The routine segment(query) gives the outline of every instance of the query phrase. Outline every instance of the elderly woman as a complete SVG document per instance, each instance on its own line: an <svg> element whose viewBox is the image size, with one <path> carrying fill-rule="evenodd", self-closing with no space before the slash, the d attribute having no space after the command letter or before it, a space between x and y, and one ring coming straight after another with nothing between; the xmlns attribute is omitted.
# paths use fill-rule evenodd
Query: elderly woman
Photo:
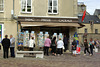
<svg viewBox="0 0 100 67"><path fill-rule="evenodd" d="M64 44L62 40L61 39L60 37L59 40L57 43L57 52L58 56L61 55L63 55L63 48Z"/></svg>
<svg viewBox="0 0 100 67"><path fill-rule="evenodd" d="M51 44L51 40L49 38L49 36L48 36L45 41L44 44L44 56L46 53L48 57L49 55L48 51Z"/></svg>

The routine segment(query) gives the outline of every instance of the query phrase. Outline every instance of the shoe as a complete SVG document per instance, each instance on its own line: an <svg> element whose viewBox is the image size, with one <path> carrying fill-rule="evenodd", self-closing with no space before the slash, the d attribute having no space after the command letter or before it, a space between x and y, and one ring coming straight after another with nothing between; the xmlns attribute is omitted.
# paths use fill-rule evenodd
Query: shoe
<svg viewBox="0 0 100 67"><path fill-rule="evenodd" d="M60 56L59 53L58 56Z"/></svg>
<svg viewBox="0 0 100 67"><path fill-rule="evenodd" d="M63 56L63 54L60 55Z"/></svg>
<svg viewBox="0 0 100 67"><path fill-rule="evenodd" d="M86 56L86 54L83 55Z"/></svg>
<svg viewBox="0 0 100 67"><path fill-rule="evenodd" d="M92 54L89 55L92 56Z"/></svg>

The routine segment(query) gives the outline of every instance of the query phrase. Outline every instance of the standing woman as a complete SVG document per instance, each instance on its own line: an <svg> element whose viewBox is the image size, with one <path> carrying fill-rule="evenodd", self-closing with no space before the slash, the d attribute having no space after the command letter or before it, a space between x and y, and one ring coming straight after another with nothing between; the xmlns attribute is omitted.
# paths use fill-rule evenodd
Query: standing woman
<svg viewBox="0 0 100 67"><path fill-rule="evenodd" d="M45 41L44 44L44 56L46 53L48 57L49 55L48 51L51 44L51 40L49 38L49 36L48 36Z"/></svg>
<svg viewBox="0 0 100 67"><path fill-rule="evenodd" d="M61 55L63 55L63 48L64 44L62 40L61 39L60 37L59 40L57 43L57 52L58 56Z"/></svg>
<svg viewBox="0 0 100 67"><path fill-rule="evenodd" d="M51 43L52 49L52 55L56 56L56 45L57 45L56 41L56 37L54 37L52 41L52 45Z"/></svg>
<svg viewBox="0 0 100 67"><path fill-rule="evenodd" d="M84 41L84 47L85 45L84 51L84 55L86 55L86 51L90 54L89 50L88 49L88 43L86 38Z"/></svg>
<svg viewBox="0 0 100 67"><path fill-rule="evenodd" d="M76 49L77 43L75 39L74 39L72 43L72 46L73 56L76 56Z"/></svg>

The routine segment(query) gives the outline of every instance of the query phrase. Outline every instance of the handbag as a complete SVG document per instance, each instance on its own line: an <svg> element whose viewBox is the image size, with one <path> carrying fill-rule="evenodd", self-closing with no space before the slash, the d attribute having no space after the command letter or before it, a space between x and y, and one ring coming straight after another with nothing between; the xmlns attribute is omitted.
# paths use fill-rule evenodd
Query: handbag
<svg viewBox="0 0 100 67"><path fill-rule="evenodd" d="M64 45L63 48L64 49L65 49Z"/></svg>

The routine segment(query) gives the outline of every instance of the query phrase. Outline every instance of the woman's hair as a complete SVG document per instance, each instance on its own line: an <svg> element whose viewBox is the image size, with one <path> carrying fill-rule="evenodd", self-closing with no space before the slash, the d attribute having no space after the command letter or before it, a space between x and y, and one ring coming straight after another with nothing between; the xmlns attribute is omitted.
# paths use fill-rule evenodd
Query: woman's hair
<svg viewBox="0 0 100 67"><path fill-rule="evenodd" d="M53 43L56 39L56 38L55 36L52 40Z"/></svg>
<svg viewBox="0 0 100 67"><path fill-rule="evenodd" d="M61 40L61 38L58 39Z"/></svg>
<svg viewBox="0 0 100 67"><path fill-rule="evenodd" d="M34 39L34 37L31 38Z"/></svg>

